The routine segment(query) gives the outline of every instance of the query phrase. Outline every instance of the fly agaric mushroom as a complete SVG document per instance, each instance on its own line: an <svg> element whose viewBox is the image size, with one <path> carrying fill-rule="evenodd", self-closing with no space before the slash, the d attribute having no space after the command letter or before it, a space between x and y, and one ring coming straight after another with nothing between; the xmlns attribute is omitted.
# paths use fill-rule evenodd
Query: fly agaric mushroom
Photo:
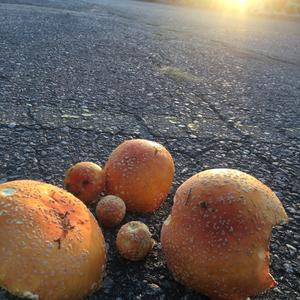
<svg viewBox="0 0 300 300"><path fill-rule="evenodd" d="M121 255L125 258L132 261L136 261L141 260L150 252L156 242L151 238L151 234L148 227L143 223L139 221L131 221L121 227L117 235L116 244L118 250Z"/></svg>
<svg viewBox="0 0 300 300"><path fill-rule="evenodd" d="M66 172L64 180L64 185L66 190L70 192L85 203L85 204L89 204L97 199L104 190L105 186L105 177L103 169L98 165L92 162L80 162L69 168Z"/></svg>
<svg viewBox="0 0 300 300"><path fill-rule="evenodd" d="M124 219L126 212L126 207L124 201L120 198L116 196L111 195L107 195L107 196L101 198L96 207L96 213L98 221L102 224L107 227L112 227L117 225Z"/></svg>
<svg viewBox="0 0 300 300"><path fill-rule="evenodd" d="M106 182L106 189L107 193L119 196L124 200L128 211L143 212L151 212L158 208L166 198L172 184L174 173L174 165L172 157L165 147L158 143L151 141L139 139L129 140L124 142L115 149L110 156L105 166Z"/></svg>
<svg viewBox="0 0 300 300"><path fill-rule="evenodd" d="M171 214L163 224L161 235L161 245L169 268L178 281L191 288L214 299L241 300L261 292L276 285L275 281L269 272L269 243L273 226L287 222L288 218L280 201L271 189L255 178L238 170L226 169L214 169L201 172L191 177L180 186L176 192Z"/></svg>
<svg viewBox="0 0 300 300"><path fill-rule="evenodd" d="M101 287L106 262L105 243L102 233L94 217L83 203L71 194L55 186L41 182L26 180L20 180L0 184L0 286L13 294L23 298L47 300L81 299Z"/></svg>

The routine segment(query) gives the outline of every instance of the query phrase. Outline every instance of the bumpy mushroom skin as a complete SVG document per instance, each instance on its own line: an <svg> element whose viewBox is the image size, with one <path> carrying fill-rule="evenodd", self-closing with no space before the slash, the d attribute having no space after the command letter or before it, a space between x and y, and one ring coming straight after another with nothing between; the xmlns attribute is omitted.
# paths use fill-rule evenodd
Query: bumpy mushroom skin
<svg viewBox="0 0 300 300"><path fill-rule="evenodd" d="M117 225L123 220L126 213L126 207L124 201L120 198L116 196L110 195L108 195L102 198L101 198L96 207L96 213L98 221L102 224L107 227L112 227Z"/></svg>
<svg viewBox="0 0 300 300"><path fill-rule="evenodd" d="M101 287L106 260L105 243L101 230L93 216L82 202L71 194L57 187L44 183L27 180L21 180L0 184L0 286L6 289L13 294L22 297L45 300L81 299Z"/></svg>
<svg viewBox="0 0 300 300"><path fill-rule="evenodd" d="M64 185L66 190L70 192L85 203L85 204L89 204L97 200L100 195L105 189L105 177L104 170L98 165L92 162L80 162L69 168L66 172L64 180Z"/></svg>
<svg viewBox="0 0 300 300"><path fill-rule="evenodd" d="M158 143L146 140L137 139L124 142L115 149L110 156L105 166L106 182L106 187L107 193L119 196L124 200L128 211L143 212L151 212L158 208L166 198L172 184L174 173L174 165L172 157L165 147Z"/></svg>
<svg viewBox="0 0 300 300"><path fill-rule="evenodd" d="M272 227L277 224L287 222L287 216L281 202L268 187L250 175L236 170L226 169L214 169L201 172L193 176L181 185L176 192L171 214L163 225L161 235L161 244L168 266L176 279L185 285L214 299L239 300L244 299L248 296L255 295L269 288L273 287L277 284L269 273L269 242L271 235Z"/></svg>
<svg viewBox="0 0 300 300"><path fill-rule="evenodd" d="M155 243L153 239L151 238L151 234L148 227L144 223L137 221L132 221L122 226L117 235L116 244L118 250L121 255L125 258L132 261L136 261L141 260L150 252L153 247Z"/></svg>

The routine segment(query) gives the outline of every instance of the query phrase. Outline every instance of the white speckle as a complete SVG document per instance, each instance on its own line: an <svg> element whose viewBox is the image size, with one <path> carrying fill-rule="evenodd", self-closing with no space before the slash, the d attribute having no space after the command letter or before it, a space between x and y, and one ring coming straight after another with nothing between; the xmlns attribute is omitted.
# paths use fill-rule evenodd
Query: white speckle
<svg viewBox="0 0 300 300"><path fill-rule="evenodd" d="M99 285L95 282L91 285L90 290L94 291L97 287Z"/></svg>
<svg viewBox="0 0 300 300"><path fill-rule="evenodd" d="M23 297L27 299L35 300L39 300L39 295L34 294L28 291L26 291L23 293Z"/></svg>
<svg viewBox="0 0 300 300"><path fill-rule="evenodd" d="M262 248L258 251L258 255L259 259L264 261L265 260L265 256L264 249Z"/></svg>
<svg viewBox="0 0 300 300"><path fill-rule="evenodd" d="M14 188L6 188L2 190L1 189L0 194L3 196L9 196L13 195L16 191L16 189Z"/></svg>
<svg viewBox="0 0 300 300"><path fill-rule="evenodd" d="M171 216L170 214L166 220L165 219L164 225L169 225L169 224L171 221Z"/></svg>
<svg viewBox="0 0 300 300"><path fill-rule="evenodd" d="M7 214L7 211L3 210L0 211L0 216Z"/></svg>

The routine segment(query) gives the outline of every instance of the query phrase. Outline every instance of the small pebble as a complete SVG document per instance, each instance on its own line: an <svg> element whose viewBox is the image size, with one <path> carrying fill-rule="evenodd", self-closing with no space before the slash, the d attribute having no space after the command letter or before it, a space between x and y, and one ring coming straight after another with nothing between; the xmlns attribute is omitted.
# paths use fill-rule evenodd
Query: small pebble
<svg viewBox="0 0 300 300"><path fill-rule="evenodd" d="M293 273L294 271L292 265L289 263L284 263L283 265L287 273Z"/></svg>
<svg viewBox="0 0 300 300"><path fill-rule="evenodd" d="M291 255L295 255L297 251L297 249L293 246L289 244L286 244L287 247Z"/></svg>
<svg viewBox="0 0 300 300"><path fill-rule="evenodd" d="M114 283L114 282L110 277L106 277L103 282L103 287L104 289L108 289L112 288L112 287Z"/></svg>
<svg viewBox="0 0 300 300"><path fill-rule="evenodd" d="M162 293L162 292L161 288L157 285L153 283L150 283L149 285L148 283L145 293L149 295L157 295L161 293Z"/></svg>

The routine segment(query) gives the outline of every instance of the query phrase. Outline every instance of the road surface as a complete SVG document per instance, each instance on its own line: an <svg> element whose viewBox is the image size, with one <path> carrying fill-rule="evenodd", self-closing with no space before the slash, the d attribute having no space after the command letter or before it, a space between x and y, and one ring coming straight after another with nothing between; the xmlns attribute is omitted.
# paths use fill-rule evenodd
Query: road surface
<svg viewBox="0 0 300 300"><path fill-rule="evenodd" d="M300 243L299 226L300 120L299 116L300 82L300 23L288 21L241 16L232 16L180 7L129 0L73 0L0 0L0 182L22 178L41 179L61 186L64 172L70 165L78 161L89 160L104 164L109 154L121 141L131 138L145 138L158 141L167 147L174 157L176 168L176 175L172 192L164 205L156 213L140 216L128 215L126 221L136 219L146 222L158 242L161 224L169 213L176 188L188 177L204 169L220 167L236 168L254 175L272 188L283 202L290 219L289 224L274 229L271 245L271 272L279 283L275 289L253 299L300 299L299 247ZM117 255L114 244L116 230L104 231L109 247L109 260L104 288L88 299L206 299L176 283L165 266L159 243L149 257L141 263L127 263ZM16 299L2 290L0 299Z"/></svg>

